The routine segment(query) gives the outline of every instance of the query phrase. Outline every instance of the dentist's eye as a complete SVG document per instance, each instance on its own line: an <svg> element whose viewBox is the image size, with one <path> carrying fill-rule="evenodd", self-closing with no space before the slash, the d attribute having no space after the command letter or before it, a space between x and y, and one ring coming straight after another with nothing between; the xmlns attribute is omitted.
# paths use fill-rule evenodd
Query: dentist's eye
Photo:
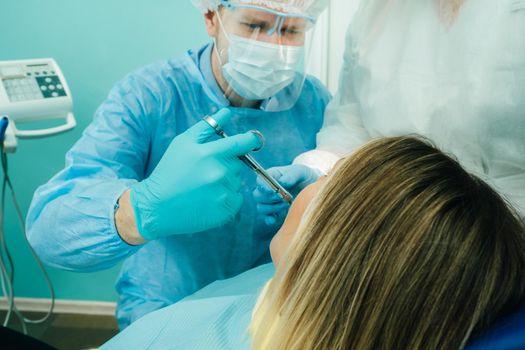
<svg viewBox="0 0 525 350"><path fill-rule="evenodd" d="M245 22L241 24L243 25L243 26L251 31L262 31L265 29L266 25L263 23L251 23Z"/></svg>
<svg viewBox="0 0 525 350"><path fill-rule="evenodd" d="M283 29L282 32L282 34L289 35L297 35L301 33L300 31L293 29Z"/></svg>

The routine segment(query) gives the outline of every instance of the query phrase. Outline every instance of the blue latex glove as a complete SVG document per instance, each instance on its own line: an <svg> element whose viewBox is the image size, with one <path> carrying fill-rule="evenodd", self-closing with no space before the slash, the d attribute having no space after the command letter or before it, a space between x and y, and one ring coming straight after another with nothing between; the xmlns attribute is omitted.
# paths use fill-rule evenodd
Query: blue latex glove
<svg viewBox="0 0 525 350"><path fill-rule="evenodd" d="M283 199L272 190L265 182L258 178L257 181L257 186L253 193L257 206L258 213L264 216L264 220L267 225L271 225L282 224L289 208L289 204L283 201ZM303 165L291 165L280 167L274 167L267 170L269 174L273 177L286 189L295 197L301 191L306 187L316 181L321 175L320 171L308 167Z"/></svg>
<svg viewBox="0 0 525 350"><path fill-rule="evenodd" d="M241 207L244 198L239 192L241 185L239 173L243 164L237 157L260 147L260 140L254 133L250 132L206 143L216 133L206 122L201 121L174 139L150 176L132 187L131 192L131 202L134 210L138 231L145 239L150 240L176 234L194 233L220 226L232 220ZM212 117L222 126L226 125L231 117L231 112L224 108Z"/></svg>

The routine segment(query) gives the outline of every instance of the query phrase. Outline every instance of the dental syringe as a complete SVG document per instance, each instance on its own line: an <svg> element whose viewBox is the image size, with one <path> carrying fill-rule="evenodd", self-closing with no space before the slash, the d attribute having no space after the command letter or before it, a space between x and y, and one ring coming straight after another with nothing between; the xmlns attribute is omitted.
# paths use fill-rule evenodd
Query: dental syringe
<svg viewBox="0 0 525 350"><path fill-rule="evenodd" d="M283 187L249 154L241 156L238 158L245 163L249 167L264 181L268 184L272 190L276 193L285 201L290 204L292 203L293 197L287 190ZM227 138L228 137L214 118L210 116L207 116L202 119L214 129L216 134L223 138ZM257 133L260 138L264 141L264 138L262 134L256 131L251 132Z"/></svg>

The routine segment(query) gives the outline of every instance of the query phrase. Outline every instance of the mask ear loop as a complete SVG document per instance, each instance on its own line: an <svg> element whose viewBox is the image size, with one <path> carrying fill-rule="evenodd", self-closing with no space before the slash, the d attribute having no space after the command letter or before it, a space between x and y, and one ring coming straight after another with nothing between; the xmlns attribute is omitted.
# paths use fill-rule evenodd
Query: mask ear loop
<svg viewBox="0 0 525 350"><path fill-rule="evenodd" d="M215 11L221 30L228 40L230 40L229 34L226 31L223 23L219 13L218 11Z"/></svg>
<svg viewBox="0 0 525 350"><path fill-rule="evenodd" d="M221 30L229 42L231 42L230 38L228 34L225 29L219 13L218 11L215 11ZM217 54L220 65L223 66L223 62L221 53L218 51L218 47L216 38L214 36L213 40L214 46L214 50L216 53ZM223 51L222 49L221 52Z"/></svg>

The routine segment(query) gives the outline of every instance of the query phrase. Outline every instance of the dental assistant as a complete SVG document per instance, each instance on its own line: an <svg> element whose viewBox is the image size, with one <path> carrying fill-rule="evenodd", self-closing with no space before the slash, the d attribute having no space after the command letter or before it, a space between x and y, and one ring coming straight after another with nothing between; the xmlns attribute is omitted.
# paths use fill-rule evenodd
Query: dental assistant
<svg viewBox="0 0 525 350"><path fill-rule="evenodd" d="M275 168L268 171L292 192L296 192L332 167L339 158L351 153L370 139L386 136L418 134L428 137L441 149L458 158L462 165L485 180L509 200L525 218L525 2L509 0L373 0L362 2L348 29L344 59L338 92L327 109L323 127L317 137L317 148L297 158L292 166ZM282 218L287 209L262 185L254 192L262 215L266 215L266 222L274 223L276 218Z"/></svg>
<svg viewBox="0 0 525 350"><path fill-rule="evenodd" d="M308 58L304 50L308 31L313 30L316 18L326 8L328 0L299 0L279 1L257 0L205 0L194 2L203 11L207 31L214 42L181 57L153 64L128 75L114 87L81 138L66 155L66 167L35 193L27 218L27 234L32 245L48 265L74 271L93 271L108 268L125 259L116 287L119 294L117 317L121 329L145 314L173 303L214 281L231 277L269 260L268 244L278 227L265 225L257 213L252 193L255 188L255 175L237 157L260 147L260 140L249 130L258 130L267 138L263 149L254 155L263 166L270 167L288 164L298 155L315 147L315 134L321 129L325 107L331 97L321 83L303 72ZM232 138L218 140L211 127L200 119L211 114Z"/></svg>

